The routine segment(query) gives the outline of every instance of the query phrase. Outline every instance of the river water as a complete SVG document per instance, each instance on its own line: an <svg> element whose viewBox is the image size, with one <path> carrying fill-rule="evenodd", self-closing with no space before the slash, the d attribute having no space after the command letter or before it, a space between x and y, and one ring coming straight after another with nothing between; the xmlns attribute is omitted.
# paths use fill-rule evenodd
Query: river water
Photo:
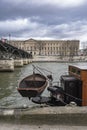
<svg viewBox="0 0 87 130"><path fill-rule="evenodd" d="M0 72L0 107L22 107L26 105L29 106L33 106L37 105L32 102L27 98L22 97L18 92L17 89L19 82L25 77L31 74L32 74L33 69L32 64L27 64L29 65L26 65L20 68L15 68L15 71L13 72ZM37 63L32 63L36 66L40 66L38 67L44 68L52 72L53 77L54 81L58 81L61 74L66 73L68 69L68 65L70 64L81 65L87 65L87 63L65 63L49 62L35 62ZM48 91L46 90L45 89L44 95L46 96L48 95Z"/></svg>

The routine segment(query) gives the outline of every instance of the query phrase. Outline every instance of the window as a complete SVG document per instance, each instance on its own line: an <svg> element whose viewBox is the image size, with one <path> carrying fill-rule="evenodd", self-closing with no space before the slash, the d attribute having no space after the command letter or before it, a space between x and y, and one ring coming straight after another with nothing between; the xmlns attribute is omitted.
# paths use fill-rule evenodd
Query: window
<svg viewBox="0 0 87 130"><path fill-rule="evenodd" d="M76 69L74 68L73 67L71 71L74 73L76 73Z"/></svg>
<svg viewBox="0 0 87 130"><path fill-rule="evenodd" d="M81 73L79 69L73 68L72 67L71 72L72 72L76 74L80 75L80 73Z"/></svg>
<svg viewBox="0 0 87 130"><path fill-rule="evenodd" d="M80 70L77 70L77 74L80 75Z"/></svg>

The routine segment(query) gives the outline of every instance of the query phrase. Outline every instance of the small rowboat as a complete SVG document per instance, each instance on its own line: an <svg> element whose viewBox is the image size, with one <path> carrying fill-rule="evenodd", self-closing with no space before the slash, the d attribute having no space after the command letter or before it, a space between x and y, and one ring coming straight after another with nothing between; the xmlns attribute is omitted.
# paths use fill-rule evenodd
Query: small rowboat
<svg viewBox="0 0 87 130"><path fill-rule="evenodd" d="M21 81L18 88L17 89L20 94L24 97L28 97L30 99L32 97L40 96L42 92L43 92L46 87L48 83L47 79L44 75L37 73L33 73L33 74L26 77Z"/></svg>

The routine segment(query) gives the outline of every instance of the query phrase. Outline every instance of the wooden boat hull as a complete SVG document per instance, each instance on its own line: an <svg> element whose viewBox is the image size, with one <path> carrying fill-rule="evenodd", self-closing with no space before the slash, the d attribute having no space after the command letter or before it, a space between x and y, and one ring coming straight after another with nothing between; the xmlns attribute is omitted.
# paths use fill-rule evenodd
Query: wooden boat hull
<svg viewBox="0 0 87 130"><path fill-rule="evenodd" d="M33 74L23 79L20 83L18 89L17 87L18 92L22 95L20 96L26 97L30 97L28 98L35 97L41 95L41 94L44 90L46 87L48 82L47 81L46 77L40 74Z"/></svg>

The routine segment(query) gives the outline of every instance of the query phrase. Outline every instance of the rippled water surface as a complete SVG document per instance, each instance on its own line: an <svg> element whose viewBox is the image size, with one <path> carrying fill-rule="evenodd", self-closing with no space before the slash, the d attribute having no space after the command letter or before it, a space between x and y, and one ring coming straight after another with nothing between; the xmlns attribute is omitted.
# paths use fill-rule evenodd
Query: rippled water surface
<svg viewBox="0 0 87 130"><path fill-rule="evenodd" d="M32 74L33 69L32 64L30 64L25 66L24 66L20 68L15 68L15 71L13 72L0 72L0 107L20 107L25 105L30 106L32 106L37 105L33 103L27 98L22 97L18 92L16 88L17 88L20 81L21 80L25 77L31 74ZM54 81L58 81L61 74L65 73L66 71L67 73L68 68L68 64L72 64L72 63L63 63L47 62L36 62L38 63L34 63L34 65L44 68L52 72L53 74ZM82 65L87 65L87 63L74 63L73 64ZM46 97L48 93L45 89L44 95L46 95Z"/></svg>

